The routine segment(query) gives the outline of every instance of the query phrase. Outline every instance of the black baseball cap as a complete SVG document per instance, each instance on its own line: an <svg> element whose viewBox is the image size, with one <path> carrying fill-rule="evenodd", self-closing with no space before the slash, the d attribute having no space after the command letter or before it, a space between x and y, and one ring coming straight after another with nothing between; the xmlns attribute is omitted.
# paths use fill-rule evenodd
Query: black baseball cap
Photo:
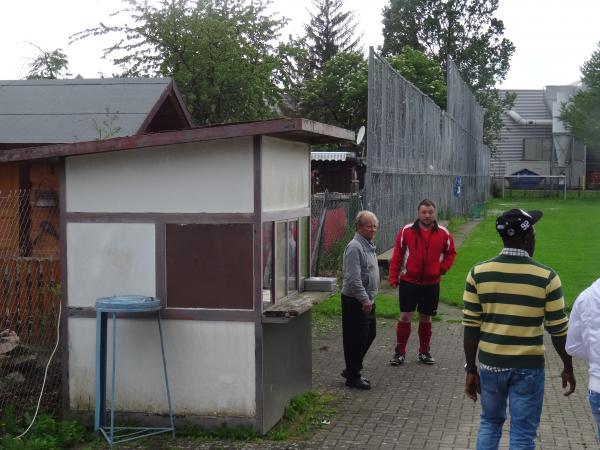
<svg viewBox="0 0 600 450"><path fill-rule="evenodd" d="M537 210L527 211L520 209L512 209L505 212L496 219L496 229L502 237L512 237L520 234L522 235L527 233L535 223L539 221L543 215L542 211Z"/></svg>

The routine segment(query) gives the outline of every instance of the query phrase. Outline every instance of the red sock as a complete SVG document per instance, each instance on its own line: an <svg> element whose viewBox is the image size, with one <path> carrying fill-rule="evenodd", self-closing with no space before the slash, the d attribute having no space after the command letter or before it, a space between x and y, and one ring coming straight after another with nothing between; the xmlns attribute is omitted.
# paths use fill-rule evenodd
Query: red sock
<svg viewBox="0 0 600 450"><path fill-rule="evenodd" d="M418 331L420 344L419 347L419 352L422 353L429 352L430 344L432 333L432 322L419 322L419 329Z"/></svg>
<svg viewBox="0 0 600 450"><path fill-rule="evenodd" d="M396 332L397 336L397 341L396 352L400 354L406 354L406 347L411 331L411 322L404 322L399 320L397 323L397 328Z"/></svg>

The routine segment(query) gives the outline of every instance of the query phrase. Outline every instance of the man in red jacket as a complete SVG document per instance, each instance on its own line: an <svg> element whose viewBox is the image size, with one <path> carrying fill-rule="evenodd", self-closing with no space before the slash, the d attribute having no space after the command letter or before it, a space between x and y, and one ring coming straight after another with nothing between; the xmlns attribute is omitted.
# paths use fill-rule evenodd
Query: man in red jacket
<svg viewBox="0 0 600 450"><path fill-rule="evenodd" d="M430 343L432 332L432 317L436 314L439 301L439 285L441 276L450 269L456 257L456 253L452 237L447 229L436 223L436 208L433 201L425 199L418 204L418 219L413 223L405 225L397 235L392 258L390 262L389 281L392 287L399 286L400 319L397 324L397 343L394 356L390 361L390 365L397 366L403 364L405 360L406 347L411 331L411 318L416 308L419 313L419 349L418 360L422 363L430 365L436 363L430 353Z"/></svg>

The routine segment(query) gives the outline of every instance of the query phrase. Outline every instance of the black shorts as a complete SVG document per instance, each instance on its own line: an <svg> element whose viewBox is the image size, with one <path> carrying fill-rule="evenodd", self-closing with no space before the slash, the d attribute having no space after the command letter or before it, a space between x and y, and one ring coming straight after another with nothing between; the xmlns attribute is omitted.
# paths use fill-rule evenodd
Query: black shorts
<svg viewBox="0 0 600 450"><path fill-rule="evenodd" d="M437 312L439 301L439 283L430 285L418 285L401 280L399 284L399 296L400 312L414 312L416 308L419 313L431 316L435 316Z"/></svg>

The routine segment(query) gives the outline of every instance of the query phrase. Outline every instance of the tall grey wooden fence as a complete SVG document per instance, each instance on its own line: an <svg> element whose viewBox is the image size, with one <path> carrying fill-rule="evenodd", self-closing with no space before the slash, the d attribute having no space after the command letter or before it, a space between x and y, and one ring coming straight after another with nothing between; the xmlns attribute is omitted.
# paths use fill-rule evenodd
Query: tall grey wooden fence
<svg viewBox="0 0 600 450"><path fill-rule="evenodd" d="M371 48L369 56L369 77L367 139L367 170L365 180L366 207L374 212L380 220L377 243L381 251L391 248L400 226L416 219L416 205L424 198L431 198L437 205L438 215L452 215L467 214L469 209L487 199L490 185L489 170L489 150L483 143L483 109L477 103L469 88L462 80L453 62L449 60L447 73L447 112L440 109L433 101L397 72Z"/></svg>

